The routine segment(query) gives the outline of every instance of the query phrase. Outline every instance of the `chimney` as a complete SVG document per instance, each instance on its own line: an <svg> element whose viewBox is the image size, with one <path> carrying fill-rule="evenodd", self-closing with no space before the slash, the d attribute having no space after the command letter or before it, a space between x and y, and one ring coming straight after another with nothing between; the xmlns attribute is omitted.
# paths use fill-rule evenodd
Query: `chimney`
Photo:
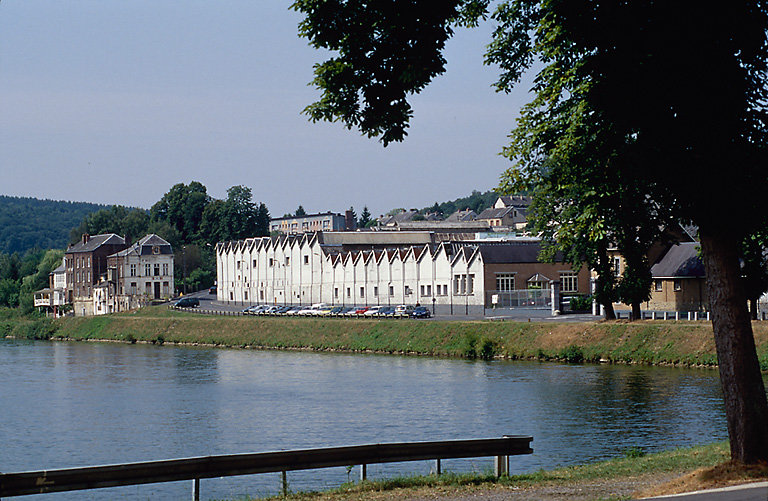
<svg viewBox="0 0 768 501"><path fill-rule="evenodd" d="M352 211L350 210L346 210L345 213L345 230L347 231L351 231L355 230L356 226L356 222L354 217L352 215Z"/></svg>
<svg viewBox="0 0 768 501"><path fill-rule="evenodd" d="M83 245L87 244L90 238L89 234L85 233L83 234L82 235L82 243Z"/></svg>

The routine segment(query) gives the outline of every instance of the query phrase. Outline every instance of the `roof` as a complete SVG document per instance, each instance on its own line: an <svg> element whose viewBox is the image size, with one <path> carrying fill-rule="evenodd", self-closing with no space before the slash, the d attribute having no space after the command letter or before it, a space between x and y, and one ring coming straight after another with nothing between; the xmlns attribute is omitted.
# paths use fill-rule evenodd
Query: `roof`
<svg viewBox="0 0 768 501"><path fill-rule="evenodd" d="M327 212L307 214L300 216L289 216L277 218L271 218L270 222L282 221L297 220L311 218L315 218L331 216L344 218L345 216L339 213L334 213L329 211Z"/></svg>
<svg viewBox="0 0 768 501"><path fill-rule="evenodd" d="M477 244L484 263L534 263L539 262L538 256L541 250L541 245L539 241L518 241L514 242L497 242L481 243ZM561 256L556 257L557 262L561 260Z"/></svg>
<svg viewBox="0 0 768 501"><path fill-rule="evenodd" d="M499 219L507 216L511 217L514 212L514 207L506 207L504 208L489 208L482 211L477 217L478 220L495 219Z"/></svg>
<svg viewBox="0 0 768 501"><path fill-rule="evenodd" d="M498 201L499 200L503 203L505 207L526 207L532 203L532 197L519 195L511 196L504 195L499 197Z"/></svg>
<svg viewBox="0 0 768 501"><path fill-rule="evenodd" d="M82 239L69 247L66 252L68 253L91 252L97 249L103 245L125 245L125 241L123 237L113 233L108 234L103 234L90 236L84 244Z"/></svg>
<svg viewBox="0 0 768 501"><path fill-rule="evenodd" d="M155 254L166 255L173 254L173 252L171 244L162 238L155 234L148 234L126 249L113 254L113 256L142 255L150 255Z"/></svg>
<svg viewBox="0 0 768 501"><path fill-rule="evenodd" d="M62 260L62 264L53 270L52 271L51 273L54 274L59 274L64 273L66 272L66 268L64 263Z"/></svg>
<svg viewBox="0 0 768 501"><path fill-rule="evenodd" d="M466 209L468 210L459 211L455 212L446 218L446 221L452 222L473 221L477 218L477 214L474 210Z"/></svg>
<svg viewBox="0 0 768 501"><path fill-rule="evenodd" d="M651 273L653 278L672 278L695 277L705 277L703 264L698 256L700 243L696 242L685 242L679 244L673 245L663 257L655 264L651 268Z"/></svg>

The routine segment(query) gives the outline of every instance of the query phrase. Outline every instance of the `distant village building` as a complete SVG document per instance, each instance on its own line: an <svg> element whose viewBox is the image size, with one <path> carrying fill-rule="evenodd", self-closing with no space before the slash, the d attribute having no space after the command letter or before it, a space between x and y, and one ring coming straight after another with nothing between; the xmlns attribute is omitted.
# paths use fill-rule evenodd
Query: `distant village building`
<svg viewBox="0 0 768 501"><path fill-rule="evenodd" d="M35 292L34 295L34 306L39 308L49 316L60 317L65 311L65 306L68 304L67 299L66 268L63 259L62 264L49 274L49 287Z"/></svg>
<svg viewBox="0 0 768 501"><path fill-rule="evenodd" d="M295 216L271 219L270 224L270 232L285 234L285 235L307 233L322 231L328 232L337 231L353 230L356 226L349 210L345 215L329 212L324 213L310 214L302 216Z"/></svg>

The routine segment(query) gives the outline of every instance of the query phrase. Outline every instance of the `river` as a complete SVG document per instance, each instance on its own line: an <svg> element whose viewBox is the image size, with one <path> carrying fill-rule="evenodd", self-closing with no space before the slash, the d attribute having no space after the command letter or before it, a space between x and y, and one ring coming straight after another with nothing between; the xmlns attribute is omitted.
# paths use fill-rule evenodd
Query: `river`
<svg viewBox="0 0 768 501"><path fill-rule="evenodd" d="M534 455L511 457L512 474L618 456L632 446L650 452L726 439L727 435L717 370L630 366L584 365L527 362L447 360L435 358L222 349L104 343L46 342L0 340L0 387L2 422L0 429L0 471L12 472L198 456L400 441L489 438L510 434L533 435ZM191 496L191 481L34 496L28 499L186 499ZM201 481L203 499L276 494L281 486L279 473ZM337 486L348 478L345 467L288 474L292 491ZM430 473L431 461L369 466L368 478L407 473ZM443 470L482 471L491 467L491 459L445 461Z"/></svg>

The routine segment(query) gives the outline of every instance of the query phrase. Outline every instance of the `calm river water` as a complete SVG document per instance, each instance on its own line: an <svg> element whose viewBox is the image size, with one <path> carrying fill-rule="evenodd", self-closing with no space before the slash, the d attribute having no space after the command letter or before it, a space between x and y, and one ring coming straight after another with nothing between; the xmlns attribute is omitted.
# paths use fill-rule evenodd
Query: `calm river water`
<svg viewBox="0 0 768 501"><path fill-rule="evenodd" d="M35 342L0 340L0 471L12 472L196 456L398 441L501 437L504 433L533 435L534 455L511 458L512 473L618 456L628 447L641 447L647 451L707 443L727 437L717 371L496 361L491 362L388 356L256 351L94 343ZM188 499L191 495L191 481L37 496L28 499ZM203 499L275 494L281 486L279 473L201 481ZM337 486L348 478L345 467L288 474L292 491ZM433 466L431 461L369 467L369 479L401 473L428 473ZM456 471L485 470L492 466L490 459L446 461L444 469Z"/></svg>

